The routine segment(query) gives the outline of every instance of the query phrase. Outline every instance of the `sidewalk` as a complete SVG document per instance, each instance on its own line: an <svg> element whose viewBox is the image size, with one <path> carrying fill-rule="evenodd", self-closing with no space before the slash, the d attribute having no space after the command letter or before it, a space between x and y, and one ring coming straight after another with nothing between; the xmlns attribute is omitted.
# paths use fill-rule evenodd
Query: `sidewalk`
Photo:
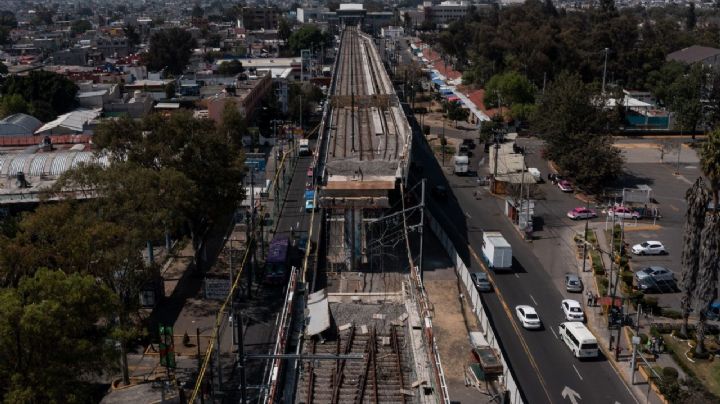
<svg viewBox="0 0 720 404"><path fill-rule="evenodd" d="M635 384L631 384L632 372L631 366L632 348L621 329L619 340L617 328L609 331L607 317L600 305L589 306L585 294L581 303L585 306L586 324L596 337L603 355L612 366L638 401L656 404L664 403L637 371L635 375ZM586 272L582 272L583 262L582 253L577 260L577 268L586 290L598 296L598 286L595 280L589 258L586 264ZM606 236L604 229L604 223L592 223L588 228L594 230L601 249L608 251L610 243ZM667 354L661 354L655 363L660 366L671 366L680 369ZM610 336L611 332L613 339L618 341L620 349L618 359L615 358L615 346L610 350ZM609 269L610 265L610 258L605 254L601 254L604 268ZM577 226L576 233L583 234L584 224ZM649 329L640 325L640 333L649 333ZM636 313L629 312L628 314L634 317ZM569 245L574 245L571 239Z"/></svg>

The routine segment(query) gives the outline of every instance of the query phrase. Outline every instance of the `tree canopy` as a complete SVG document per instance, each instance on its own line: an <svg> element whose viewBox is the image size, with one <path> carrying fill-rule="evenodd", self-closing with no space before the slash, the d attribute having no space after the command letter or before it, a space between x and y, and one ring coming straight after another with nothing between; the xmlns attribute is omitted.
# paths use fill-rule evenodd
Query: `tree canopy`
<svg viewBox="0 0 720 404"><path fill-rule="evenodd" d="M311 24L306 24L301 27L290 35L288 42L289 47L295 54L299 54L302 49L311 49L314 47L320 47L320 45L326 44L331 40L332 36L328 33L323 33L318 26Z"/></svg>
<svg viewBox="0 0 720 404"><path fill-rule="evenodd" d="M72 22L71 27L71 34L74 35L82 34L91 29L92 29L92 24L88 21L84 19L80 19Z"/></svg>
<svg viewBox="0 0 720 404"><path fill-rule="evenodd" d="M155 33L150 37L149 51L145 55L146 60L149 70L158 71L165 68L167 72L175 75L179 75L185 70L193 51L197 46L197 42L188 31L180 28L171 28L166 30L162 30Z"/></svg>
<svg viewBox="0 0 720 404"><path fill-rule="evenodd" d="M17 286L0 289L0 399L4 402L55 402L78 403L93 401L86 380L89 375L97 376L112 366L116 350L104 340L109 336L110 328L106 320L111 317L119 300L107 287L98 284L93 276L42 269L33 275L21 278Z"/></svg>
<svg viewBox="0 0 720 404"><path fill-rule="evenodd" d="M29 112L42 121L48 121L54 119L60 114L73 110L77 104L76 95L79 89L72 81L61 75L52 72L42 71L32 71L26 76L13 75L5 79L2 85L2 92L5 97L12 95L18 95L30 105Z"/></svg>
<svg viewBox="0 0 720 404"><path fill-rule="evenodd" d="M612 140L609 134L615 129L619 121L615 110L603 107L606 99L588 85L584 84L578 75L562 73L548 88L531 120L531 127L540 133L546 144L546 157L556 162L563 173L574 177L578 186L590 191L597 191L608 181L615 178L622 170L622 160L620 151L612 146Z"/></svg>
<svg viewBox="0 0 720 404"><path fill-rule="evenodd" d="M544 79L553 80L564 70L578 73L583 82L601 81L603 72L604 48L608 48L607 72L609 81L634 89L647 89L646 77L663 66L667 54L694 44L717 47L719 32L717 24L710 20L705 24L698 24L694 30L688 31L678 21L683 15L675 16L662 10L657 11L635 8L615 9L612 0L601 7L581 12L567 12L550 7L537 0L528 0L524 4L512 7L494 8L468 13L465 18L452 23L436 37L436 43L451 58L450 63L464 70L465 82L484 85L493 75L507 71L516 71L525 74L531 82L539 87Z"/></svg>
<svg viewBox="0 0 720 404"><path fill-rule="evenodd" d="M245 70L241 62L237 60L231 60L233 61L228 61L221 63L218 67L218 74L228 76L233 76L243 72Z"/></svg>

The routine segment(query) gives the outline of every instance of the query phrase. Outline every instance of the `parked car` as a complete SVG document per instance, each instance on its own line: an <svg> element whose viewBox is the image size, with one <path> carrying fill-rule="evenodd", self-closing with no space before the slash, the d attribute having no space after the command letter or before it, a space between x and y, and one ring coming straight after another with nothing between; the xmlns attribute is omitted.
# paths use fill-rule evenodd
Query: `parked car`
<svg viewBox="0 0 720 404"><path fill-rule="evenodd" d="M581 279L577 275L573 274L565 274L565 285L566 291L579 293L583 291L583 284Z"/></svg>
<svg viewBox="0 0 720 404"><path fill-rule="evenodd" d="M562 192L573 192L573 190L574 190L572 185L569 181L565 180L559 180L557 184L559 188Z"/></svg>
<svg viewBox="0 0 720 404"><path fill-rule="evenodd" d="M588 208L582 207L577 207L567 212L567 215L571 220L588 219L597 217L597 213L593 210Z"/></svg>
<svg viewBox="0 0 720 404"><path fill-rule="evenodd" d="M672 293L676 292L678 288L674 279L667 280L661 281L657 281L651 277L646 277L641 280L636 279L635 287L639 290L645 293Z"/></svg>
<svg viewBox="0 0 720 404"><path fill-rule="evenodd" d="M668 254L664 246L661 242L657 241L645 241L645 242L638 244L633 245L632 250L633 254L640 255L661 255Z"/></svg>
<svg viewBox="0 0 720 404"><path fill-rule="evenodd" d="M623 206L616 206L610 209L609 209L607 213L609 217L615 217L623 219L640 219L641 215L639 212Z"/></svg>
<svg viewBox="0 0 720 404"><path fill-rule="evenodd" d="M463 139L462 144L467 146L469 150L475 149L476 145L473 139Z"/></svg>
<svg viewBox="0 0 720 404"><path fill-rule="evenodd" d="M675 280L675 276L673 272L663 267L659 266L650 266L636 272L635 277L639 286L643 283L647 284L647 283L651 281L658 282L671 282Z"/></svg>
<svg viewBox="0 0 720 404"><path fill-rule="evenodd" d="M479 292L487 292L491 291L492 287L487 275L485 272L476 272L471 274L472 279L475 286Z"/></svg>
<svg viewBox="0 0 720 404"><path fill-rule="evenodd" d="M527 329L537 329L542 327L542 323L536 311L532 306L524 305L520 305L515 307L516 314L523 327Z"/></svg>
<svg viewBox="0 0 720 404"><path fill-rule="evenodd" d="M583 322L585 319L580 303L578 301L570 299L564 299L561 303L561 308L567 321L579 321Z"/></svg>
<svg viewBox="0 0 720 404"><path fill-rule="evenodd" d="M564 177L559 174L555 173L548 173L548 180L550 180L553 184L557 184L560 181L564 179Z"/></svg>

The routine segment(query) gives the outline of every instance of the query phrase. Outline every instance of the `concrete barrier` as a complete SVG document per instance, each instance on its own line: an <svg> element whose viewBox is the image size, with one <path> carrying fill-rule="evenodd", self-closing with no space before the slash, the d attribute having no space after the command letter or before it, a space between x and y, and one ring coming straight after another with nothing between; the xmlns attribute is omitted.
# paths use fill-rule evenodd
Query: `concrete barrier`
<svg viewBox="0 0 720 404"><path fill-rule="evenodd" d="M432 216L429 211L426 211L426 216L430 225L431 230L440 241L443 247L455 266L457 275L462 281L469 295L469 299L473 307L473 311L481 325L483 334L491 347L495 349L499 355L503 366L502 382L509 395L509 403L514 404L522 404L524 403L520 389L512 373L510 365L506 360L500 347L499 341L491 325L480 295L475 287L471 277L470 272L458 253L452 242L440 225Z"/></svg>

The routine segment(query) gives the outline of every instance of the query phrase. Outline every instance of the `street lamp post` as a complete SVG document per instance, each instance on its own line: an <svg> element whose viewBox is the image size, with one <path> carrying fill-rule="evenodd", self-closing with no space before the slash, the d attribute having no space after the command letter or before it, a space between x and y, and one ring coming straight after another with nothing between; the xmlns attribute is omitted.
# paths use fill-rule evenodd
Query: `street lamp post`
<svg viewBox="0 0 720 404"><path fill-rule="evenodd" d="M604 63L603 72L602 89L602 93L604 96L605 92L606 81L607 61L609 48L605 47L607 48L604 48Z"/></svg>

